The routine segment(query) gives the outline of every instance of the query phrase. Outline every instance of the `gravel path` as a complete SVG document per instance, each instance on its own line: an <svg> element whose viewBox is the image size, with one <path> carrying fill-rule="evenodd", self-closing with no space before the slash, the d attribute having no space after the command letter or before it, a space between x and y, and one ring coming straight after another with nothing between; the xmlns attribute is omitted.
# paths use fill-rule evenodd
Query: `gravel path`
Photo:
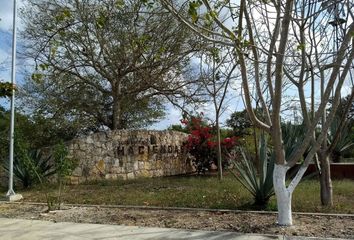
<svg viewBox="0 0 354 240"><path fill-rule="evenodd" d="M47 213L45 205L18 203L8 203L0 202L0 217L45 220L60 222L68 222L89 223L110 224L151 227L160 227L190 229L232 231L243 233L248 233L271 234L293 236L322 237L328 237L354 239L354 215L340 215L336 216L332 215L324 215L294 214L294 226L290 227L280 227L275 224L276 218L276 214L272 213L229 212L192 211L180 210L168 210L146 209L102 207L98 206L82 206L72 207L64 206L64 210L58 210Z"/></svg>

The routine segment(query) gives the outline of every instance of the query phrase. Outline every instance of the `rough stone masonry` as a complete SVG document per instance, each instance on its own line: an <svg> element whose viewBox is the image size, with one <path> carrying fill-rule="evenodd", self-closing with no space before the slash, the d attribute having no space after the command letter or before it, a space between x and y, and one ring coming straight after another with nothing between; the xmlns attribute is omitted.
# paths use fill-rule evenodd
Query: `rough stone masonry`
<svg viewBox="0 0 354 240"><path fill-rule="evenodd" d="M189 173L193 171L190 161L187 157L183 148L183 142L187 139L187 134L173 131L127 130L118 130L114 131L97 133L81 138L75 139L68 143L68 147L70 156L78 160L79 164L73 173L70 179L72 184L76 184L86 181L104 179L132 179L142 177L147 177L168 176Z"/></svg>

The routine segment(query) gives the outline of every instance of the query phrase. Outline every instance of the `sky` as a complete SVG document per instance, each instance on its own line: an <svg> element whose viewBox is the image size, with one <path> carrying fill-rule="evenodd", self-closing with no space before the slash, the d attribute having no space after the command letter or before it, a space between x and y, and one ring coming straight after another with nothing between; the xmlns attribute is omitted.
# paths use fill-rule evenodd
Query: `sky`
<svg viewBox="0 0 354 240"><path fill-rule="evenodd" d="M1 4L0 13L0 69L0 81L11 81L11 59L12 37L12 9L13 5L12 1L4 0L0 0L0 6ZM9 103L8 99L0 99L0 105L5 106L3 107L8 107Z"/></svg>
<svg viewBox="0 0 354 240"><path fill-rule="evenodd" d="M0 0L0 36L0 81L11 82L12 56L12 41L13 19L13 0ZM24 77L22 73L25 65L23 61L19 60L18 55L16 58L16 84L20 86L23 81ZM6 108L10 108L10 101L6 98L2 98L0 101L0 105ZM17 36L17 52L21 51L21 39ZM19 17L16 22L17 26L17 29L21 28L21 22ZM17 10L23 5L21 0L17 0ZM18 103L15 104L17 107Z"/></svg>

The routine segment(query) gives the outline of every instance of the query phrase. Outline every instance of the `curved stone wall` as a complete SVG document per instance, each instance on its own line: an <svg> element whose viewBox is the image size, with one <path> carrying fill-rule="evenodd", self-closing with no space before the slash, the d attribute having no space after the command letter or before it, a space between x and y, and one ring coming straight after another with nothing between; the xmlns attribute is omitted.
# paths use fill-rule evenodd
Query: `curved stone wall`
<svg viewBox="0 0 354 240"><path fill-rule="evenodd" d="M168 131L130 130L116 130L118 131L102 132L93 134L86 137L73 140L67 144L71 156L79 161L79 165L75 170L71 178L71 183L76 184L87 180L110 179L132 179L140 177L151 177L177 175L182 174L189 173L193 171L192 167L183 150L183 143L188 135L180 132Z"/></svg>

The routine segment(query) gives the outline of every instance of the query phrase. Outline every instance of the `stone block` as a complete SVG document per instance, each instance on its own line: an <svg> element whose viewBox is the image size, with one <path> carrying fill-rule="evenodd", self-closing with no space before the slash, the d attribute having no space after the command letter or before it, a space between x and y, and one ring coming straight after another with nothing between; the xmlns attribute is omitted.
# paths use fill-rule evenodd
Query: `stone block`
<svg viewBox="0 0 354 240"><path fill-rule="evenodd" d="M164 171L162 169L158 169L153 171L153 176L155 177L159 177L164 176Z"/></svg>
<svg viewBox="0 0 354 240"><path fill-rule="evenodd" d="M133 171L138 171L139 169L139 162L137 161L136 160L133 164Z"/></svg>
<svg viewBox="0 0 354 240"><path fill-rule="evenodd" d="M144 169L149 170L153 169L153 164L150 163L152 162L145 162L144 165Z"/></svg>
<svg viewBox="0 0 354 240"><path fill-rule="evenodd" d="M69 184L74 185L78 185L80 182L80 177L78 176L70 176L67 182L69 182Z"/></svg>
<svg viewBox="0 0 354 240"><path fill-rule="evenodd" d="M153 175L150 171L146 170L141 170L140 172L139 170L139 175L136 176L138 177L152 177Z"/></svg>
<svg viewBox="0 0 354 240"><path fill-rule="evenodd" d="M166 167L167 167L165 162L161 160L157 160L159 161L156 161L156 170L161 169L166 169Z"/></svg>
<svg viewBox="0 0 354 240"><path fill-rule="evenodd" d="M135 179L135 176L133 172L129 172L131 173L127 173L127 179Z"/></svg>
<svg viewBox="0 0 354 240"><path fill-rule="evenodd" d="M78 166L77 169L76 167L72 173L73 176L83 176L83 172L82 167Z"/></svg>
<svg viewBox="0 0 354 240"><path fill-rule="evenodd" d="M116 174L106 174L105 177L105 179L116 180L118 179L118 175Z"/></svg>
<svg viewBox="0 0 354 240"><path fill-rule="evenodd" d="M144 161L140 161L139 160L138 165L139 170L144 170L145 168L144 169L145 165Z"/></svg>
<svg viewBox="0 0 354 240"><path fill-rule="evenodd" d="M86 143L91 144L95 143L94 142L93 138L91 137L93 136L88 136L86 139Z"/></svg>
<svg viewBox="0 0 354 240"><path fill-rule="evenodd" d="M7 201L12 202L19 201L24 198L23 197L21 194L12 194L8 196L6 196Z"/></svg>
<svg viewBox="0 0 354 240"><path fill-rule="evenodd" d="M130 163L126 163L125 167L125 171L128 172L133 172L134 170L134 164L129 162Z"/></svg>

